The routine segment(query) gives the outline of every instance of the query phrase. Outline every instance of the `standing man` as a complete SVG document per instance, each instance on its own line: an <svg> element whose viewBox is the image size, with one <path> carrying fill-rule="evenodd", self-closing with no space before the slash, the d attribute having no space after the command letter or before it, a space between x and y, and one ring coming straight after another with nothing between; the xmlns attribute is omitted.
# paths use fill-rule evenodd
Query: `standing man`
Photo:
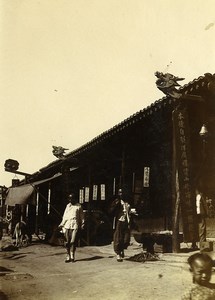
<svg viewBox="0 0 215 300"><path fill-rule="evenodd" d="M206 241L206 225L207 209L207 205L204 197L202 192L200 192L197 188L196 190L196 209L198 225L199 235L200 249L200 251L202 247L201 243ZM195 240L192 243L192 248L193 250L197 250L198 248Z"/></svg>
<svg viewBox="0 0 215 300"><path fill-rule="evenodd" d="M207 209L207 205L204 197L202 192L196 190L196 202L197 214L199 226L199 233L200 243L206 241L206 225Z"/></svg>
<svg viewBox="0 0 215 300"><path fill-rule="evenodd" d="M65 262L74 262L75 258L75 254L77 239L78 230L83 229L84 225L84 217L83 210L81 206L76 200L73 193L68 196L68 203L65 210L63 216L61 224L60 222L59 228L63 228L64 235L65 239L65 245L67 252L67 254Z"/></svg>
<svg viewBox="0 0 215 300"><path fill-rule="evenodd" d="M113 201L111 205L110 210L114 215L113 230L114 228L113 241L114 250L117 256L117 260L118 262L122 262L124 257L124 250L125 248L126 250L130 243L130 205L122 199L122 189L118 189L118 194L114 201Z"/></svg>

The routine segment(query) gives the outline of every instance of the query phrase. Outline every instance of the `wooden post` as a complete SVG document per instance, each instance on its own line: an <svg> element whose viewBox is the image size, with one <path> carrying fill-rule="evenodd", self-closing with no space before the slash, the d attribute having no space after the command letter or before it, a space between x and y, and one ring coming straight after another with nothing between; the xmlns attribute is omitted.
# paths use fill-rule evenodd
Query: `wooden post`
<svg viewBox="0 0 215 300"><path fill-rule="evenodd" d="M175 187L174 198L174 203L173 208L174 206L173 221L173 226L172 249L173 253L178 253L180 250L179 231L179 221L180 203L179 185L178 180L178 172L176 171L177 172L173 175L174 177L175 182L174 187Z"/></svg>
<svg viewBox="0 0 215 300"><path fill-rule="evenodd" d="M61 172L62 172L63 182L63 196L64 202L66 198L67 199L69 192L69 167L68 167L66 162L63 162Z"/></svg>
<svg viewBox="0 0 215 300"><path fill-rule="evenodd" d="M47 212L48 216L51 212L51 185L49 181L48 190L48 197L47 201L48 199L48 205Z"/></svg>
<svg viewBox="0 0 215 300"><path fill-rule="evenodd" d="M172 161L172 207L173 219L172 217L173 222L172 231L173 231L172 242L172 249L173 253L178 253L180 249L179 234L179 215L180 199L179 192L178 175L176 157L176 145L175 130L175 126L173 118L172 119L172 126L173 124L172 137L173 152Z"/></svg>
<svg viewBox="0 0 215 300"><path fill-rule="evenodd" d="M1 216L3 219L3 205L4 207L3 203L4 203L3 199L4 189L3 191L3 186L0 187L1 189L1 197L0 201L1 201L0 205L1 209Z"/></svg>
<svg viewBox="0 0 215 300"><path fill-rule="evenodd" d="M89 192L89 200L87 206L88 223L87 226L87 245L90 245L91 241L90 235L91 229L91 219L92 215L91 213L90 198L90 189ZM89 164L88 171L88 180L89 190L91 186L91 167Z"/></svg>
<svg viewBox="0 0 215 300"><path fill-rule="evenodd" d="M121 188L124 188L125 180L125 146L123 145L122 151L122 155L121 170L121 175L120 179L121 177L121 183L120 181Z"/></svg>
<svg viewBox="0 0 215 300"><path fill-rule="evenodd" d="M35 232L37 236L39 233L39 188L37 188L36 201L36 217Z"/></svg>

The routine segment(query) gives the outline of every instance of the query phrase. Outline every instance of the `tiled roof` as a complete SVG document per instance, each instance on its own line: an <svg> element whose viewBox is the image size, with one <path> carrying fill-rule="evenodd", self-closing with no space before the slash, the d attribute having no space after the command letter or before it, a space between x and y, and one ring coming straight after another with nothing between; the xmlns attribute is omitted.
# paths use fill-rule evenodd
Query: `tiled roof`
<svg viewBox="0 0 215 300"><path fill-rule="evenodd" d="M195 93L195 91L197 91L202 88L208 88L208 83L210 82L214 82L215 84L215 74L205 73L204 76L201 76L197 79L195 79L187 84L186 84L179 89L180 91L184 92L185 95Z"/></svg>
<svg viewBox="0 0 215 300"><path fill-rule="evenodd" d="M69 153L65 156L65 160L66 159L72 158L85 151L91 148L110 137L118 133L128 127L134 124L140 120L152 114L156 111L162 108L172 104L178 100L173 98L166 96L156 101L142 110L132 115L120 123L99 135L87 143ZM204 76L200 76L199 78L192 81L186 84L178 89L183 95L191 94L192 95L198 94L199 90L202 89L207 88L209 82L215 82L215 74L206 73ZM42 172L50 168L58 165L63 162L60 160L55 160L39 171Z"/></svg>

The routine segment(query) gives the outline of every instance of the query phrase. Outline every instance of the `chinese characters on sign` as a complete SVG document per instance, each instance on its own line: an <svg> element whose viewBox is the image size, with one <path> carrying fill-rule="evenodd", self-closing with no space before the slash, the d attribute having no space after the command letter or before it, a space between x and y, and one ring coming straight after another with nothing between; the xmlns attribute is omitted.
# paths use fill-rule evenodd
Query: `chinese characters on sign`
<svg viewBox="0 0 215 300"><path fill-rule="evenodd" d="M93 200L97 200L98 186L97 185L93 185Z"/></svg>
<svg viewBox="0 0 215 300"><path fill-rule="evenodd" d="M105 200L105 184L101 184L100 189L101 187L101 200Z"/></svg>
<svg viewBox="0 0 215 300"><path fill-rule="evenodd" d="M173 118L175 134L176 158L176 164L178 169L179 187L179 191L180 197L183 226L184 242L190 242L194 240L198 240L198 233L195 218L196 218L195 211L195 207L194 194L191 186L190 165L190 155L189 140L188 121L187 114L185 110L175 110L173 113Z"/></svg>
<svg viewBox="0 0 215 300"><path fill-rule="evenodd" d="M84 202L84 191L85 190L81 189L79 191L79 202L82 203Z"/></svg>
<svg viewBox="0 0 215 300"><path fill-rule="evenodd" d="M145 187L149 187L149 180L150 168L148 167L144 167L144 173L143 186Z"/></svg>
<svg viewBox="0 0 215 300"><path fill-rule="evenodd" d="M85 202L89 202L89 187L85 187Z"/></svg>
<svg viewBox="0 0 215 300"><path fill-rule="evenodd" d="M84 187L79 190L79 203L90 202L90 188L88 187ZM98 190L99 186L97 185L93 185L92 194L92 200L98 200ZM105 200L105 184L101 184L100 187L100 194L101 200Z"/></svg>

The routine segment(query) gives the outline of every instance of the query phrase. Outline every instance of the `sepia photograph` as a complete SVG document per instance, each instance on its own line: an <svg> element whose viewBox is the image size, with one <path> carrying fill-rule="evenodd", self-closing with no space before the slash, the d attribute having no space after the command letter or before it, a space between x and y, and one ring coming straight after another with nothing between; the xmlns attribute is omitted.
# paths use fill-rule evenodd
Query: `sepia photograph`
<svg viewBox="0 0 215 300"><path fill-rule="evenodd" d="M215 300L215 13L215 0L209 0L28 0L0 0L0 106L1 110L0 125L1 130L0 173L0 300L88 300Z"/></svg>

